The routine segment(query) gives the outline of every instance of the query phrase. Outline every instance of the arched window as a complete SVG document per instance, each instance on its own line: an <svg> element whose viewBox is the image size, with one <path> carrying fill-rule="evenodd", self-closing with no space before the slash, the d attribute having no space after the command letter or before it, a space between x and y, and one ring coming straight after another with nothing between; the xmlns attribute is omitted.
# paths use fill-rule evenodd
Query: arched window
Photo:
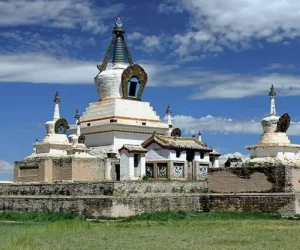
<svg viewBox="0 0 300 250"><path fill-rule="evenodd" d="M127 85L128 97L133 98L137 98L139 91L140 87L140 83L137 77L135 76L134 76L128 81Z"/></svg>

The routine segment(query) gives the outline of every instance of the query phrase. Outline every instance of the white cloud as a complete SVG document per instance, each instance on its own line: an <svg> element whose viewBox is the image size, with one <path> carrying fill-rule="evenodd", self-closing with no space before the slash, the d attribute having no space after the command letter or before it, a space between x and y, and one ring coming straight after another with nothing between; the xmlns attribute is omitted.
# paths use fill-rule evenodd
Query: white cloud
<svg viewBox="0 0 300 250"><path fill-rule="evenodd" d="M181 115L177 115L172 117L173 127L179 127L184 133L189 134L197 134L199 130L202 132L226 134L239 134L243 133L248 134L258 134L262 131L260 123L256 121L241 121L223 117L215 117L211 115L208 115L204 117L196 118L189 116Z"/></svg>
<svg viewBox="0 0 300 250"><path fill-rule="evenodd" d="M6 161L2 160L0 160L0 173L4 173L5 171L5 173L10 172L12 172L14 168L13 164L10 163Z"/></svg>
<svg viewBox="0 0 300 250"><path fill-rule="evenodd" d="M32 32L16 30L10 30L5 32L0 32L0 37L4 37L6 42L2 45L2 50L7 53L14 52L14 53L19 52L19 53L24 51L29 52L39 52L41 51L57 55L68 55L70 52L73 53L79 49L86 48L83 46L88 46L95 45L96 41L93 37L73 36L72 37L66 34L62 34L58 33L50 38L44 36L37 32ZM70 50L70 48L77 48L75 49Z"/></svg>
<svg viewBox="0 0 300 250"><path fill-rule="evenodd" d="M224 164L227 160L230 156L231 157L241 158L243 162L248 158L249 158L249 155L245 155L239 152L234 152L236 153L231 153L223 155L222 154L219 158L220 162L220 164Z"/></svg>
<svg viewBox="0 0 300 250"><path fill-rule="evenodd" d="M300 95L300 75L272 73L252 75L248 74L230 73L222 72L206 71L198 67L186 67L184 71L176 68L170 68L168 71L166 68L163 74L159 75L159 79L155 77L154 85L156 83L174 87L181 86L193 86L191 99L203 99L226 98L241 98L249 96L267 95L272 84L275 86L277 94L281 96L285 96Z"/></svg>
<svg viewBox="0 0 300 250"><path fill-rule="evenodd" d="M186 134L192 135L197 134L200 130L202 133L223 134L256 134L258 135L262 133L262 127L260 121L250 120L236 120L231 118L221 117L215 117L211 115L208 115L204 117L194 118L196 117L181 115L176 115L172 117L173 127L178 127ZM287 133L289 135L300 135L300 122L291 122L290 128ZM259 137L256 139L259 140Z"/></svg>
<svg viewBox="0 0 300 250"><path fill-rule="evenodd" d="M131 32L133 33L129 33L127 36L127 40L131 41L138 40L144 38L144 35L140 34L142 33L136 32Z"/></svg>
<svg viewBox="0 0 300 250"><path fill-rule="evenodd" d="M157 36L155 35L144 35L138 32L134 32L130 34L127 37L129 41L133 41L136 43L133 45L137 50L141 50L144 52L152 52L153 50L157 50L161 51L164 49L167 39L168 41L168 36L164 35Z"/></svg>
<svg viewBox="0 0 300 250"><path fill-rule="evenodd" d="M188 1L184 0L167 0L158 6L159 13L182 12L188 13L190 19L189 26L185 33L174 35L175 42L178 46L176 53L180 56L184 57L186 53L192 53L196 51L222 51L223 48L228 48L234 50L241 50L249 48L256 45L254 42L262 39L271 43L288 43L283 39L294 39L300 37L300 2L297 0L258 0L228 0L224 1L220 0L192 0Z"/></svg>
<svg viewBox="0 0 300 250"><path fill-rule="evenodd" d="M264 95L268 94L271 84L274 84L277 94L283 96L300 95L300 77L297 75L272 73L273 74L251 75L205 71L199 67L190 67L183 71L179 69L181 65L175 64L170 65L164 63L142 62L141 64L145 69L149 78L147 86L168 86L172 87L183 86L191 86L192 94L189 98L196 99L227 98L240 98L249 96ZM71 84L93 84L93 78L98 72L96 66L97 62L72 59L67 57L56 57L51 55L38 53L18 53L16 54L6 54L0 55L0 82L21 82L44 83Z"/></svg>
<svg viewBox="0 0 300 250"><path fill-rule="evenodd" d="M93 83L93 78L98 72L96 66L96 62L83 61L66 58L60 58L38 53L29 53L27 54L0 55L0 82L21 82L44 83L58 83L64 84L68 83L73 84L89 84Z"/></svg>
<svg viewBox="0 0 300 250"><path fill-rule="evenodd" d="M144 38L143 43L147 48L159 48L160 46L160 37L153 35L151 36L147 36L149 37Z"/></svg>
<svg viewBox="0 0 300 250"><path fill-rule="evenodd" d="M124 5L122 4L110 4L110 6L100 8L93 6L92 2L88 0L84 1L80 0L37 0L29 1L23 0L13 1L0 1L0 26L34 25L58 28L68 28L66 29L81 27L82 30L86 30L95 33L99 33L107 31L108 27L102 21L116 15L120 12Z"/></svg>

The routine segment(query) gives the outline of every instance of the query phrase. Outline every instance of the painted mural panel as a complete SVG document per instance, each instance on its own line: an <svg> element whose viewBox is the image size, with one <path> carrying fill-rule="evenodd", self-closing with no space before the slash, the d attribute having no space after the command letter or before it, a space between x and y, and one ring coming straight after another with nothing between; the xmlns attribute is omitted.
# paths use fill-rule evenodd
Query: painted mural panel
<svg viewBox="0 0 300 250"><path fill-rule="evenodd" d="M158 172L158 178L167 178L167 164L165 163L159 163L157 164Z"/></svg>
<svg viewBox="0 0 300 250"><path fill-rule="evenodd" d="M147 164L146 167L146 176L149 178L154 178L154 168L153 164Z"/></svg>
<svg viewBox="0 0 300 250"><path fill-rule="evenodd" d="M208 176L208 164L200 164L199 167L199 177L202 178L207 178Z"/></svg>
<svg viewBox="0 0 300 250"><path fill-rule="evenodd" d="M183 176L183 168L184 164L180 163L174 163L173 168L173 176L176 177L182 178Z"/></svg>

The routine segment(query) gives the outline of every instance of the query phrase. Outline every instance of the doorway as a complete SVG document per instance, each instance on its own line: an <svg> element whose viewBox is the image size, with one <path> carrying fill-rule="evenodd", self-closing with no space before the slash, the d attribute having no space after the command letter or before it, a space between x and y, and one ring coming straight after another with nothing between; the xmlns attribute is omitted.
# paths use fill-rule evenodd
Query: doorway
<svg viewBox="0 0 300 250"><path fill-rule="evenodd" d="M116 177L116 181L120 181L120 164L115 164L115 169Z"/></svg>

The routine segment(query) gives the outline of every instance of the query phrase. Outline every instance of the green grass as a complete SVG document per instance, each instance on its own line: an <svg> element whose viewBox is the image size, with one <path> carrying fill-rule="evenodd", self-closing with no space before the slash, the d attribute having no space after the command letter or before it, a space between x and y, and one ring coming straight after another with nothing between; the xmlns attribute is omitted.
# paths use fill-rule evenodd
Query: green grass
<svg viewBox="0 0 300 250"><path fill-rule="evenodd" d="M0 222L1 220L8 221L22 221L43 222L47 222L63 220L69 220L80 219L80 217L71 214L55 212L44 213L40 212L24 212L20 213L9 211L4 211L6 212L0 213Z"/></svg>
<svg viewBox="0 0 300 250"><path fill-rule="evenodd" d="M124 219L123 221L108 221L92 222L84 221L83 218L64 214L54 213L45 214L33 213L29 216L11 212L9 216L0 215L1 220L8 218L14 218L21 223L0 223L0 249L10 250L25 249L57 249L134 249L157 249L161 250L168 249L298 249L300 245L300 220L286 220L277 215L253 213L219 212L208 213L167 211L162 213L145 214Z"/></svg>

